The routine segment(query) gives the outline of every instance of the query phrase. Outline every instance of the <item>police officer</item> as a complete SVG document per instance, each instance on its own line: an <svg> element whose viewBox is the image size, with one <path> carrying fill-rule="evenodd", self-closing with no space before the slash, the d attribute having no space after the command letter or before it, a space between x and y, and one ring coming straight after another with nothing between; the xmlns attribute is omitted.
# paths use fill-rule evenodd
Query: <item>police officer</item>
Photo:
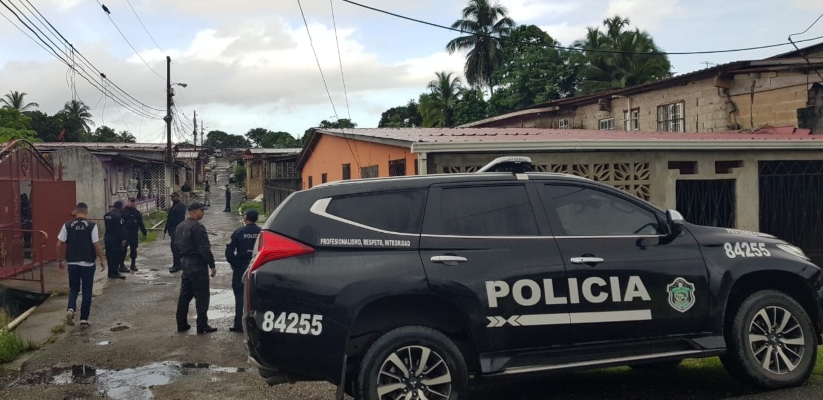
<svg viewBox="0 0 823 400"><path fill-rule="evenodd" d="M78 295L82 292L82 302L80 310L80 327L88 327L94 279L96 258L101 259L101 272L105 269L106 265L100 245L97 224L86 219L89 211L87 204L82 202L77 204L75 211L76 218L64 224L58 235L57 248L58 268L63 271L68 263L68 269L70 292L68 299L65 324L73 327Z"/></svg>
<svg viewBox="0 0 823 400"><path fill-rule="evenodd" d="M231 212L231 196L232 198L230 186L226 184L225 188L225 192L226 206L224 212Z"/></svg>
<svg viewBox="0 0 823 400"><path fill-rule="evenodd" d="M118 269L123 259L123 254L127 241L127 235L123 218L121 213L123 206L122 201L116 201L109 212L105 214L104 218L106 231L104 238L109 279L125 279L125 276L121 275Z"/></svg>
<svg viewBox="0 0 823 400"><path fill-rule="evenodd" d="M225 255L233 271L232 280L232 288L234 293L236 306L234 325L228 329L232 332L243 332L242 320L243 312L243 280L244 273L248 267L252 257L256 241L260 233L261 229L256 223L259 217L257 210L248 210L245 214L245 226L236 230L231 236L231 240L226 249Z"/></svg>
<svg viewBox="0 0 823 400"><path fill-rule="evenodd" d="M168 233L170 237L172 255L173 259L173 264L169 271L171 273L179 272L181 270L180 261L180 256L176 242L176 227L186 219L186 206L180 201L180 197L177 192L173 192L170 196L173 204L168 213L166 224L164 228L164 233Z"/></svg>
<svg viewBox="0 0 823 400"><path fill-rule="evenodd" d="M130 267L130 271L137 271L136 263L138 243L138 230L140 230L144 238L147 236L147 231L144 225L142 214L139 210L136 209L136 202L134 198L129 198L127 205L123 210L122 214L125 224L127 235L127 239L131 261ZM121 267L121 271L126 269L125 266L126 250L124 247L123 255L123 259L120 264Z"/></svg>
<svg viewBox="0 0 823 400"><path fill-rule="evenodd" d="M188 206L188 218L177 226L175 235L177 244L181 257L182 273L181 287L176 317L178 332L185 332L192 328L187 321L187 317L190 303L193 297L196 303L197 319L197 334L213 333L218 330L208 325L207 311L209 306L209 268L211 278L216 277L216 266L206 229L199 221L204 217L204 210L202 205L196 201Z"/></svg>
<svg viewBox="0 0 823 400"><path fill-rule="evenodd" d="M204 191L204 201L206 206L210 206L210 184L208 180L206 178L205 182Z"/></svg>

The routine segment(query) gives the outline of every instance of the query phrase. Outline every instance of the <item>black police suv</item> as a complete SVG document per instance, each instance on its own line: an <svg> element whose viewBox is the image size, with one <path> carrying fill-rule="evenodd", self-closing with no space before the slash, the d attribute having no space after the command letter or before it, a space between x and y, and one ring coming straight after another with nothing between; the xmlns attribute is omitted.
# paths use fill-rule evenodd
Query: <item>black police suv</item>
<svg viewBox="0 0 823 400"><path fill-rule="evenodd" d="M665 211L617 189L574 176L530 172L529 158L512 157L495 160L479 173L374 179L331 183L292 194L265 223L247 277L244 325L250 360L269 384L315 380L327 381L359 399L466 399L470 378L490 378L541 372L578 370L623 365L639 368L675 368L682 359L720 356L727 370L743 383L767 390L804 384L814 369L822 325L823 274L800 249L767 234L686 224L677 211Z"/></svg>

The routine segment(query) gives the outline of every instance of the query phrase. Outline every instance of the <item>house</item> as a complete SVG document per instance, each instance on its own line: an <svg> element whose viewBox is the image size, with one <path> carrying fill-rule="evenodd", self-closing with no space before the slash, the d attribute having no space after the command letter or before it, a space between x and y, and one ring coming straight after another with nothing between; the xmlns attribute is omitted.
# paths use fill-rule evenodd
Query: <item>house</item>
<svg viewBox="0 0 823 400"><path fill-rule="evenodd" d="M17 275L41 266L46 262L56 259L56 238L63 223L71 219L75 204L75 182L64 181L50 161L29 142L24 140L18 140L0 145L0 279L12 278L19 280L39 280L43 291L42 273L39 278L26 279Z"/></svg>
<svg viewBox="0 0 823 400"><path fill-rule="evenodd" d="M124 202L129 198L136 197L138 208L145 212L168 208L171 204L170 194L180 189L186 178L186 166L183 162L165 163L165 145L154 143L139 144L127 143L77 143L49 142L35 144L38 149L49 157L64 176L70 177L77 182L78 201L88 201L94 210L102 207L104 213L108 210L108 206L119 200Z"/></svg>
<svg viewBox="0 0 823 400"><path fill-rule="evenodd" d="M197 183L204 183L205 177L205 168L209 158L210 150L203 147L199 147L192 145L180 144L173 147L175 161L180 161L186 164L187 168L187 173L184 181L188 181L193 185Z"/></svg>
<svg viewBox="0 0 823 400"><path fill-rule="evenodd" d="M770 59L734 62L627 88L550 101L521 110L463 125L467 128L496 127L679 132L705 133L775 126L791 126L811 130L816 134L823 133L823 44L803 49L808 60L796 52L787 53Z"/></svg>
<svg viewBox="0 0 823 400"><path fill-rule="evenodd" d="M301 170L302 188L307 189L323 183L349 179L417 175L417 157L411 150L412 141L405 138L401 135L388 137L354 134L365 130L338 130L314 129L310 135L298 160L297 168Z"/></svg>
<svg viewBox="0 0 823 400"><path fill-rule="evenodd" d="M319 166L329 171L328 182L340 180L338 172L354 158L348 148L371 149L370 160L382 160L381 167L398 154L411 150L406 159L417 159L416 168L408 168L422 174L447 173L472 173L496 157L518 155L531 157L537 171L573 174L609 184L662 207L680 210L688 221L700 224L771 233L799 245L814 257L823 257L823 236L814 232L823 222L823 204L817 195L823 185L823 136L812 135L810 130L791 127L769 127L753 130L706 133L680 133L645 131L617 131L520 128L472 128L440 129L422 128L345 130L347 144L338 142L337 150L320 146L308 147L301 157L304 185L307 180L307 166L313 166L314 176L320 172ZM320 144L326 138L343 139L341 131L317 129L312 135ZM372 147L377 142L386 147Z"/></svg>
<svg viewBox="0 0 823 400"><path fill-rule="evenodd" d="M254 199L262 194L266 198L273 200L272 205L281 203L275 199L275 193L280 189L291 191L300 189L299 184L295 189L292 182L287 182L295 179L299 180L299 174L296 168L296 160L302 150L301 148L271 149L265 148L246 149L242 157L245 163L246 177L245 191L247 199ZM273 184L272 193L264 194L267 184Z"/></svg>

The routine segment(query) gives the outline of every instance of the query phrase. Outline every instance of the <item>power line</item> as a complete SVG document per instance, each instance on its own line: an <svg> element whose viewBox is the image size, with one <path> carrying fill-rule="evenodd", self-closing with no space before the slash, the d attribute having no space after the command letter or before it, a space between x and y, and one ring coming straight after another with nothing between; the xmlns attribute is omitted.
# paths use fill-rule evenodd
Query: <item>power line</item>
<svg viewBox="0 0 823 400"><path fill-rule="evenodd" d="M136 49L127 38L116 23L114 21L111 16L109 12L105 11L108 18L114 26L121 36L140 59L156 76L162 80L166 79L151 67L146 61L139 53ZM98 4L103 7L102 3L98 0L97 0Z"/></svg>
<svg viewBox="0 0 823 400"><path fill-rule="evenodd" d="M823 14L821 14L807 29L802 32L794 34L789 35L788 40L800 54L804 59L812 70L823 80L823 74L821 74L817 68L814 68L810 60L801 50L795 43L797 43L792 40L792 36L795 36L804 34L810 30L813 27L823 18ZM807 79L808 81L808 74Z"/></svg>
<svg viewBox="0 0 823 400"><path fill-rule="evenodd" d="M348 98L344 72L343 67L342 59L339 42L337 29L336 22L336 18L334 13L333 0L329 0L332 15L335 34L335 38L337 47L338 56L340 67L341 75L346 103L347 111L350 122L351 120L351 116Z"/></svg>
<svg viewBox="0 0 823 400"><path fill-rule="evenodd" d="M157 42L151 34L134 8L131 3L130 0L126 0L129 6L146 32L151 39L155 45L161 52L165 53L165 52Z"/></svg>
<svg viewBox="0 0 823 400"><path fill-rule="evenodd" d="M146 118L161 118L144 110L147 108L152 110L163 111L149 106L141 102L122 89L110 80L75 48L39 11L30 1L26 0L27 5L20 2L39 22L50 27L49 33L56 38L58 37L70 48L70 52L56 50L48 43L20 17L20 14L51 43L59 49L59 45L48 35L18 7L9 0L10 4L19 11L19 15L4 2L0 1L3 6L17 18L19 22L36 36L37 40L30 35L4 15L9 22L42 48L68 66L74 73L78 73L97 90L105 91L89 78L98 74L105 79L123 95L131 99L137 105L133 106L128 101L113 93L112 96L116 99L123 102L123 106L137 115ZM80 65L75 62L75 53L82 59ZM89 73L85 68L86 66L96 71L97 74ZM76 89L72 89L74 97L76 98ZM72 63L68 62L66 58L72 59Z"/></svg>
<svg viewBox="0 0 823 400"><path fill-rule="evenodd" d="M326 90L328 97L333 109L335 117L339 123L340 120L324 75L320 61L314 46L309 27L300 0L297 0L307 33L312 50ZM359 159L356 155L349 142L348 137L346 137L344 130L340 128L348 147L358 166L360 169L360 164Z"/></svg>
<svg viewBox="0 0 823 400"><path fill-rule="evenodd" d="M533 45L571 51L579 51L595 53L640 55L688 55L711 54L730 53L766 49L790 45L790 43L782 43L752 47L720 50L698 51L666 52L662 51L642 52L636 52L615 50L593 49L589 49L574 47L569 47L558 45L549 45L545 44L519 41L504 37L495 36L481 33L467 31L414 18L369 6L350 0L341 0L344 2L363 8L402 19L438 28L471 35L484 37L506 42L527 45ZM823 36L813 38L795 42L799 43L823 39Z"/></svg>

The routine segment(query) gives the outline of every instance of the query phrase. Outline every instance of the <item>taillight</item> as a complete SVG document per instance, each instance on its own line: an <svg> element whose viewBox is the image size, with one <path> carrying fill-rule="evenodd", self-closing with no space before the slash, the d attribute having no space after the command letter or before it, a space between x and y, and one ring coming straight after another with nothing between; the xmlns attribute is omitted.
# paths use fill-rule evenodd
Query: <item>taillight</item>
<svg viewBox="0 0 823 400"><path fill-rule="evenodd" d="M269 231L262 231L257 241L258 247L256 254L250 264L249 273L250 274L263 265L269 262L308 254L315 253L313 248L293 240Z"/></svg>

